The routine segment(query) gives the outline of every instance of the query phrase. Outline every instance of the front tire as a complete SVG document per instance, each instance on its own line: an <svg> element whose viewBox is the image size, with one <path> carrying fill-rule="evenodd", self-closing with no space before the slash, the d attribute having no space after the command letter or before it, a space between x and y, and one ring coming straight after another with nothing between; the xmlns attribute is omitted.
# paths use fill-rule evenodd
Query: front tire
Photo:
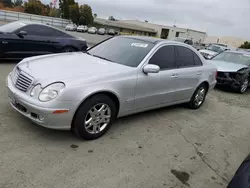
<svg viewBox="0 0 250 188"><path fill-rule="evenodd" d="M200 85L199 85L197 89L195 91L189 103L189 107L192 109L197 109L201 107L205 100L208 89L208 88L204 83Z"/></svg>
<svg viewBox="0 0 250 188"><path fill-rule="evenodd" d="M247 78L245 78L243 82L242 82L240 87L238 88L238 92L242 94L245 93L249 85L249 79Z"/></svg>
<svg viewBox="0 0 250 188"><path fill-rule="evenodd" d="M77 111L73 121L72 130L74 134L86 140L91 140L96 139L104 135L112 124L116 117L117 110L114 102L111 98L106 95L102 94L98 94L93 96L88 99L81 105Z"/></svg>

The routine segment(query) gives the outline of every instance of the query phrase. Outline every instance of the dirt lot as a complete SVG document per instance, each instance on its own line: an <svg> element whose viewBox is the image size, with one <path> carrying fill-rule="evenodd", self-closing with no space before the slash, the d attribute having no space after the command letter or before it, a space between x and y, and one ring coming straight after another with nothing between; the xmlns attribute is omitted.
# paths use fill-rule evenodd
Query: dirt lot
<svg viewBox="0 0 250 188"><path fill-rule="evenodd" d="M156 110L119 119L105 136L95 141L84 141L80 140L67 131L56 131L43 128L32 123L11 109L8 103L7 92L5 86L5 78L15 64L9 63L0 63L0 149L1 153L0 168L0 188L22 188L26 187L33 188L90 188L126 188L154 188L166 187L177 188L187 187L198 188L216 188L225 187L241 162L250 151L250 134L249 123L250 91L243 95L223 91L216 89L209 94L206 102L202 108L196 111L186 109L183 105Z"/></svg>

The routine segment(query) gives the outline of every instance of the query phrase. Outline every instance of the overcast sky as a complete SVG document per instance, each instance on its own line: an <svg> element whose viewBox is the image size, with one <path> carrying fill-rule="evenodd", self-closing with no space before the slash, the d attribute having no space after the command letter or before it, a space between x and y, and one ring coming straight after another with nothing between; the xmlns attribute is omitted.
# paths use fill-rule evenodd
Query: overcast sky
<svg viewBox="0 0 250 188"><path fill-rule="evenodd" d="M92 7L93 13L97 13L98 17L107 18L111 15L118 19L128 19L147 20L150 22L173 26L175 19L177 27L183 27L206 31L208 35L225 36L235 36L250 39L250 25L248 19L250 7L250 0L75 0L80 4L88 4ZM46 2L50 2L50 0L42 0Z"/></svg>

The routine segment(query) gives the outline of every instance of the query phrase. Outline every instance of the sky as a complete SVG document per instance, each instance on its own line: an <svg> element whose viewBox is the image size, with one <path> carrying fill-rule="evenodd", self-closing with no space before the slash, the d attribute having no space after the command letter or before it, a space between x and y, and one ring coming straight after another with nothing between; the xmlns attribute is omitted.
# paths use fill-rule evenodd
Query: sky
<svg viewBox="0 0 250 188"><path fill-rule="evenodd" d="M107 18L111 15L118 19L140 20L142 21L147 20L152 23L155 23L172 26L175 22L175 26L205 31L210 36L230 36L239 37L247 39L250 39L250 25L247 19L249 15L250 5L250 0L74 0L80 4L88 4L92 7L92 11L102 18ZM52 0L41 0L47 3Z"/></svg>

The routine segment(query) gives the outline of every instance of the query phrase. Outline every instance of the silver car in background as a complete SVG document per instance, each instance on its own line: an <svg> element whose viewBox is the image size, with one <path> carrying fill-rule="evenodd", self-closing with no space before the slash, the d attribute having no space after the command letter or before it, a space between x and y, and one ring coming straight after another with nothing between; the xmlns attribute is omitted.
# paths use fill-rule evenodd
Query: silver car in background
<svg viewBox="0 0 250 188"><path fill-rule="evenodd" d="M91 34L96 34L97 32L97 28L93 27L88 28L88 31L87 32Z"/></svg>
<svg viewBox="0 0 250 188"><path fill-rule="evenodd" d="M228 50L228 48L226 47L224 47L220 45L214 45L213 44L209 45L206 49L199 50L199 52L203 55L205 59L212 59L212 58L226 50Z"/></svg>
<svg viewBox="0 0 250 188"><path fill-rule="evenodd" d="M88 31L88 27L85 25L79 25L77 28L77 32L87 32Z"/></svg>
<svg viewBox="0 0 250 188"><path fill-rule="evenodd" d="M119 36L107 40L89 49L86 53L80 52L56 54L27 58L20 62L7 77L7 84L10 102L11 106L16 110L36 123L42 126L54 129L72 130L77 135L85 139L95 139L101 136L105 133L116 118L148 110L181 103L188 103L191 109L198 109L204 102L207 92L215 86L216 82L216 67L211 63L207 63L205 59L193 48L189 45L182 43L147 37L123 36Z"/></svg>

